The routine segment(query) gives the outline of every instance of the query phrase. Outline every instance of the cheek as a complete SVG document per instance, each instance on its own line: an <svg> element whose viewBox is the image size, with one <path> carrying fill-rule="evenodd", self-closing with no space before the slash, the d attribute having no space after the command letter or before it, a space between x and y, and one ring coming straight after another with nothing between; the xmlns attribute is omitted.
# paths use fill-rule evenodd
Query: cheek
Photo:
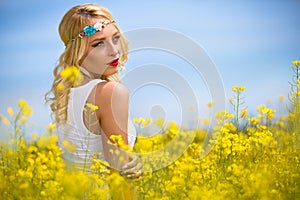
<svg viewBox="0 0 300 200"><path fill-rule="evenodd" d="M106 66L104 53L101 51L95 49L91 51L87 55L84 60L83 58L82 66L91 71L94 72L101 73L101 71L99 72L99 71L101 68L103 73L104 69Z"/></svg>

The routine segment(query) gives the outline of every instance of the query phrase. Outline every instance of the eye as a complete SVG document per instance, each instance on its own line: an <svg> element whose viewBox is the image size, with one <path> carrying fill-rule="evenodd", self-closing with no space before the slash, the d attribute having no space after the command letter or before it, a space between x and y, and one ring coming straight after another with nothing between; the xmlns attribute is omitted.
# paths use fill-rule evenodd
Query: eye
<svg viewBox="0 0 300 200"><path fill-rule="evenodd" d="M103 43L105 42L101 41L99 42L98 42L92 45L92 47L104 46L103 45L105 44Z"/></svg>
<svg viewBox="0 0 300 200"><path fill-rule="evenodd" d="M113 42L118 42L120 38L120 35L115 35L113 38Z"/></svg>

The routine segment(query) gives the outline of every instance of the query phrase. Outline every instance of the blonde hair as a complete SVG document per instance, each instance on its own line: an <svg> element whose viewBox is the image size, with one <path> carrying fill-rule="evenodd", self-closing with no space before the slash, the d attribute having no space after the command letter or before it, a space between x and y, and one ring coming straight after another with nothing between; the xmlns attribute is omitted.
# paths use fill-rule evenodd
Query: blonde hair
<svg viewBox="0 0 300 200"><path fill-rule="evenodd" d="M75 6L68 11L63 17L60 23L58 28L61 40L62 40L65 46L65 50L60 56L58 65L54 68L53 72L54 80L51 88L45 95L46 103L50 103L50 107L57 123L65 122L67 118L67 113L68 97L70 90L75 84L64 79L60 76L60 72L68 67L73 66L79 69L81 62L84 58L86 54L89 37L80 38L78 35L82 31L85 26L90 25L92 19L105 18L103 19L114 20L112 15L109 10L99 5L95 4L85 4L81 5ZM113 23L116 28L120 33L121 55L119 62L120 62L120 71L124 66L125 62L127 61L128 55L128 43L126 39L122 33L117 25ZM108 77L103 76L100 78L110 81L115 81L120 82L120 79L118 73ZM63 89L57 86L63 84Z"/></svg>

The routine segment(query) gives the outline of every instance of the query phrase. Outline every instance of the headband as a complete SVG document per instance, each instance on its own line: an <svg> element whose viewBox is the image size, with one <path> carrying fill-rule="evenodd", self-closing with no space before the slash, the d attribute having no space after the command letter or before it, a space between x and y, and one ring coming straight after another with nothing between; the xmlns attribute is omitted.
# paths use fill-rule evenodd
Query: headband
<svg viewBox="0 0 300 200"><path fill-rule="evenodd" d="M116 23L115 22L114 20L100 20L92 26L91 25L85 26L82 32L80 32L78 36L81 38L85 37L86 36L90 36L94 34L99 31L100 31L107 25L112 23Z"/></svg>

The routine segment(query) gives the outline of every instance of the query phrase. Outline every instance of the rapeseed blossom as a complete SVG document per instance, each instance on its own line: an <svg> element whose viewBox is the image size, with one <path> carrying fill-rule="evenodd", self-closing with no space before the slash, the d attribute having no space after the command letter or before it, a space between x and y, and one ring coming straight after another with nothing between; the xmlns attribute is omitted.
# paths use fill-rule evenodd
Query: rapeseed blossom
<svg viewBox="0 0 300 200"><path fill-rule="evenodd" d="M56 126L54 123L50 123L49 125L48 123L48 127L47 125L45 129L50 133L54 133Z"/></svg>
<svg viewBox="0 0 300 200"><path fill-rule="evenodd" d="M69 81L69 82L74 84L75 86L80 85L81 81L83 80L83 76L80 71L78 67L72 66L68 66L70 67L65 68L60 72L60 76L65 80ZM65 85L61 85L57 86L62 90L64 86Z"/></svg>
<svg viewBox="0 0 300 200"><path fill-rule="evenodd" d="M18 105L20 109L20 112L22 112L23 116L27 117L32 115L32 110L30 106L28 106L26 101L21 99L20 101L19 99Z"/></svg>
<svg viewBox="0 0 300 200"><path fill-rule="evenodd" d="M94 111L98 110L98 106L91 103L86 103L86 107L87 107L91 110L89 111Z"/></svg>
<svg viewBox="0 0 300 200"><path fill-rule="evenodd" d="M213 102L209 102L208 104L207 102L207 107L210 108L211 108L215 105L214 104Z"/></svg>
<svg viewBox="0 0 300 200"><path fill-rule="evenodd" d="M14 114L14 113L13 109L11 108L13 107L9 107L7 108L7 112L12 118Z"/></svg>
<svg viewBox="0 0 300 200"><path fill-rule="evenodd" d="M285 99L286 98L282 95L280 95L279 98L280 101L284 101Z"/></svg>
<svg viewBox="0 0 300 200"><path fill-rule="evenodd" d="M7 127L12 127L11 133L12 137L8 142L0 141L0 193L2 199L125 199L127 195L136 195L138 199L298 199L300 192L300 151L299 122L300 115L298 101L291 101L293 107L286 116L276 116L276 110L263 105L258 106L255 114L250 114L246 108L241 108L237 100L246 88L241 86L235 86L231 88L234 95L232 101L235 108L233 113L229 111L219 111L216 116L217 124L211 129L199 127L193 130L186 130L174 122L167 122L162 118L157 120L138 118L133 119L137 126L144 127L153 124L161 128L159 133L150 137L146 137L139 133L137 141L133 149L124 143L121 136L112 135L109 141L118 148L110 153L120 154L121 148L129 153L135 152L140 155L143 165L142 180L131 180L123 177L106 162L98 159L101 155L94 155L90 169L91 173L66 167L62 157L64 153L57 144L54 124L49 124L46 129L48 133L40 137L36 133L32 133L30 140L23 137L28 117L32 114L32 110L23 99L18 102L19 111L15 111L11 108L7 109L8 117L0 116L0 120ZM70 151L75 151L77 147L66 140L61 144ZM99 109L91 104L86 106L92 110ZM299 66L299 61L293 61L294 66ZM210 120L206 119L202 124L209 124ZM241 129L241 124L246 124ZM295 96L298 94L290 93Z"/></svg>
<svg viewBox="0 0 300 200"><path fill-rule="evenodd" d="M294 60L292 63L296 66L298 67L300 65L300 61L298 60Z"/></svg>
<svg viewBox="0 0 300 200"><path fill-rule="evenodd" d="M0 115L0 119L5 125L9 125L10 123L8 119L7 118Z"/></svg>
<svg viewBox="0 0 300 200"><path fill-rule="evenodd" d="M246 90L246 87L242 86L232 86L232 91L235 92L241 93L241 92Z"/></svg>

